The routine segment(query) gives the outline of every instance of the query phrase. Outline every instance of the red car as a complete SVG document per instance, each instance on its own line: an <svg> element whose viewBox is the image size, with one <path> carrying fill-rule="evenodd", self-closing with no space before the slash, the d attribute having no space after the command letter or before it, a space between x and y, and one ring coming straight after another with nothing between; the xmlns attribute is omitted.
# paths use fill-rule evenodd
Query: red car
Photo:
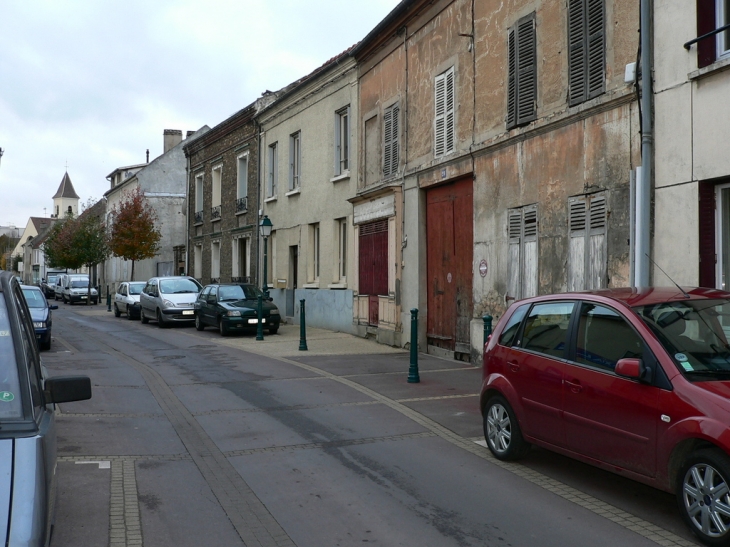
<svg viewBox="0 0 730 547"><path fill-rule="evenodd" d="M481 403L486 442L496 458L503 460L518 459L534 444L676 494L682 516L694 533L710 545L730 545L730 324L730 292L709 289L649 288L645 289L614 289L543 296L515 302L500 320L485 346Z"/></svg>

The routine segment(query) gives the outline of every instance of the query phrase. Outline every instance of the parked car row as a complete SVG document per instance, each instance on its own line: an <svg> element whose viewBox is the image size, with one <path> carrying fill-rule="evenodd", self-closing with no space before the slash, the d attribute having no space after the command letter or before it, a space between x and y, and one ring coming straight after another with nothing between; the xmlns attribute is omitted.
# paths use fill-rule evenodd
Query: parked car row
<svg viewBox="0 0 730 547"><path fill-rule="evenodd" d="M40 286L44 294L48 298L53 297L55 301L62 300L64 304L85 303L88 301L95 305L99 302L99 294L95 287L89 287L90 282L88 274L77 274L59 273L57 274L48 274L47 278L43 279Z"/></svg>
<svg viewBox="0 0 730 547"><path fill-rule="evenodd" d="M208 285L204 288L195 278L185 276L155 277L145 282L121 282L114 295L113 308L115 318L124 315L130 320L139 318L144 325L153 320L161 329L175 324L188 324L193 323L200 332L208 326L215 327L224 336L234 332L253 331L258 327L258 314L257 309L258 297L264 295L259 288L251 284L233 283ZM262 309L262 323L271 335L278 331L281 321L279 310L270 298L263 298Z"/></svg>

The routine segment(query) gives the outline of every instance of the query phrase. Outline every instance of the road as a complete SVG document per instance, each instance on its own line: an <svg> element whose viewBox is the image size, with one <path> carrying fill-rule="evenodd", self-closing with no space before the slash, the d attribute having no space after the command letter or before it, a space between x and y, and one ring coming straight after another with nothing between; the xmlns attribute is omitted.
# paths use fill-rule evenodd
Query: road
<svg viewBox="0 0 730 547"><path fill-rule="evenodd" d="M536 448L519 464L498 463L481 444L481 418L478 411L479 369L468 364L420 355L420 384L407 384L408 353L345 335L310 329L307 352L298 351L299 326L283 325L279 334L256 343L253 334L224 338L210 328L200 333L190 326L167 329L114 317L103 306L62 306L54 314L53 350L42 354L51 375L86 374L92 378L92 400L61 405L58 416L59 482L53 546L271 546L324 547L364 545L437 547L464 546L672 546L697 544L681 522L672 496Z"/></svg>

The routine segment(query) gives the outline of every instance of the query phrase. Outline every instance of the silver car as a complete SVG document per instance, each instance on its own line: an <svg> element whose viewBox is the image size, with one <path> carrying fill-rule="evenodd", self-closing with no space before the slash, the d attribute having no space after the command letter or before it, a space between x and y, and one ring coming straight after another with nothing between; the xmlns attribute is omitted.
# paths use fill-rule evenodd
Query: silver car
<svg viewBox="0 0 730 547"><path fill-rule="evenodd" d="M34 331L32 318L20 286L10 273L0 271L0 525L0 537L6 537L5 545L39 547L48 545L53 517L56 476L56 427L54 417L54 404L91 398L90 378L84 376L48 377L42 364Z"/></svg>
<svg viewBox="0 0 730 547"><path fill-rule="evenodd" d="M202 287L194 278L185 276L173 276L169 277L156 277L149 280L142 291L140 298L140 321L145 324L152 320L157 321L158 327L163 328L174 323L192 323L195 318L194 304Z"/></svg>
<svg viewBox="0 0 730 547"><path fill-rule="evenodd" d="M126 314L128 320L140 317L140 295L147 282L122 282L117 289L114 298L113 310L115 317L120 317L122 313Z"/></svg>

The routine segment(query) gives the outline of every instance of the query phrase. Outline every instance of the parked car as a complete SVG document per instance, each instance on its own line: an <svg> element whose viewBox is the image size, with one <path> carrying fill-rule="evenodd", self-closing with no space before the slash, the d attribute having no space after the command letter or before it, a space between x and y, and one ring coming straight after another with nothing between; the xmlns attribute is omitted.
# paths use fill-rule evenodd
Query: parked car
<svg viewBox="0 0 730 547"><path fill-rule="evenodd" d="M148 323L150 319L157 321L158 327L163 328L174 323L190 323L194 321L194 304L202 287L194 278L186 276L171 276L167 277L153 277L146 284L140 295L140 319L143 324Z"/></svg>
<svg viewBox="0 0 730 547"><path fill-rule="evenodd" d="M54 404L87 399L91 398L91 385L88 376L47 377L33 333L33 322L20 285L8 272L0 272L0 369L3 379L0 385L0 423L3 433L0 437L0 497L3 501L0 531L7 545L23 545L38 547L48 545L55 503L54 496L56 489L56 433Z"/></svg>
<svg viewBox="0 0 730 547"><path fill-rule="evenodd" d="M538 297L514 303L499 321L485 348L481 400L485 436L489 448L496 458L509 461L525 455L531 443L676 494L683 520L702 541L715 545L730 545L730 293L711 289L616 289Z"/></svg>
<svg viewBox="0 0 730 547"><path fill-rule="evenodd" d="M52 317L51 310L57 309L58 305L49 305L43 293L40 288L33 286L20 285L30 312L36 338L41 349L47 350L51 349L52 330Z"/></svg>
<svg viewBox="0 0 730 547"><path fill-rule="evenodd" d="M41 288L43 292L47 299L55 296L55 288L56 282L58 278L63 272L47 272L46 277L41 279Z"/></svg>
<svg viewBox="0 0 730 547"><path fill-rule="evenodd" d="M205 286L195 303L195 325L197 330L201 331L207 326L213 326L218 328L221 335L224 336L234 331L255 330L258 325L257 300L259 295L263 296L262 291L254 285L248 284L213 284ZM279 328L281 319L277 306L273 304L270 298L264 298L262 305L262 316L264 325L270 334L276 334Z"/></svg>
<svg viewBox="0 0 730 547"><path fill-rule="evenodd" d="M138 318L140 314L140 295L147 282L122 282L118 287L114 297L113 309L115 317L120 317L122 313L125 313L128 319Z"/></svg>
<svg viewBox="0 0 730 547"><path fill-rule="evenodd" d="M61 278L62 281L61 296L64 303L73 304L77 302L86 302L89 298L92 304L97 304L99 298L97 290L92 287L89 290L89 276L85 274L64 274Z"/></svg>

